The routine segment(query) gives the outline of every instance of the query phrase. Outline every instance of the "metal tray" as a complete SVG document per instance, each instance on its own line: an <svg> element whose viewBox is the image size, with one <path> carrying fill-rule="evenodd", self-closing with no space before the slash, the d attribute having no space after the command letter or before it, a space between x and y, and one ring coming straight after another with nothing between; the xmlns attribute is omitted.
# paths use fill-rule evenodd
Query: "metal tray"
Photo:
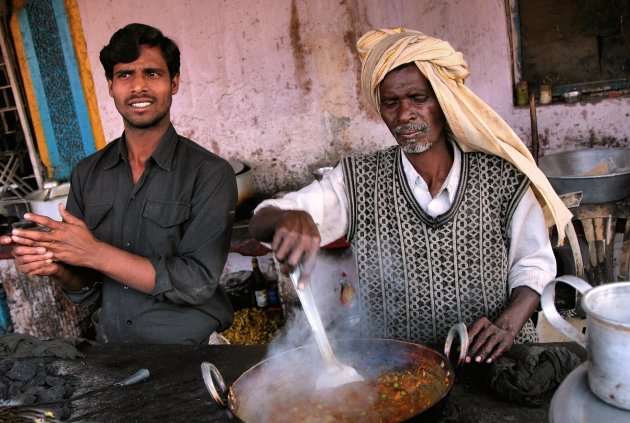
<svg viewBox="0 0 630 423"><path fill-rule="evenodd" d="M630 422L630 412L610 405L602 401L593 394L588 386L587 373L589 364L588 360L575 369L568 375L554 394L550 406L549 419L550 423L626 423Z"/></svg>

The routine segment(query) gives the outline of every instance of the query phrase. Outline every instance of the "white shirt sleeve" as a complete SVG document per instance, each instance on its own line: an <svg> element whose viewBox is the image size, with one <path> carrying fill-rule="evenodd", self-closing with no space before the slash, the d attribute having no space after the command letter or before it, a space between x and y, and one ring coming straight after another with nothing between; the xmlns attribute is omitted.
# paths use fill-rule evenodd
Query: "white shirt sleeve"
<svg viewBox="0 0 630 423"><path fill-rule="evenodd" d="M510 245L508 259L508 282L510 291L519 286L528 286L540 294L546 284L556 276L556 263L549 237L549 233L545 224L542 210L532 190L529 188L517 206L508 229L508 236L510 240Z"/></svg>
<svg viewBox="0 0 630 423"><path fill-rule="evenodd" d="M556 276L556 263L541 208L532 190L528 189L516 208L508 229L510 244L508 255L508 283L510 291L519 286L527 286L540 294L545 285ZM342 166L338 165L324 176L320 182L316 181L298 191L289 193L282 198L266 200L259 204L254 213L263 207L272 206L286 210L303 210L311 215L320 232L322 246L333 242L346 235L348 228L348 201ZM445 210L449 209L451 201L447 195L445 201ZM421 207L426 211L427 205L420 202ZM455 177L459 183L458 173Z"/></svg>
<svg viewBox="0 0 630 423"><path fill-rule="evenodd" d="M321 181L315 181L298 191L288 193L281 198L265 200L258 205L254 211L255 214L259 209L270 206L276 207L285 210L303 210L311 215L320 232L322 246L335 241L346 235L348 228L348 204L342 166L338 164L333 170L325 174Z"/></svg>

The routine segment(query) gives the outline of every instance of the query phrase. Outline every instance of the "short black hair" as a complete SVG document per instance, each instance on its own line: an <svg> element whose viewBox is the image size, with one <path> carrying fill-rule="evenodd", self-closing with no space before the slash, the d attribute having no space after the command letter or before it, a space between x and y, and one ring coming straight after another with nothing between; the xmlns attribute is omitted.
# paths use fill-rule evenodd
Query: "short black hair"
<svg viewBox="0 0 630 423"><path fill-rule="evenodd" d="M159 46L166 62L169 71L169 75L171 79L180 72L180 52L178 47L173 40L163 35L161 31L151 26L139 23L132 23L116 31L112 36L109 43L100 52L99 57L105 71L106 78L110 80L113 78L113 69L115 64L120 63L129 63L137 59L140 55L140 45Z"/></svg>

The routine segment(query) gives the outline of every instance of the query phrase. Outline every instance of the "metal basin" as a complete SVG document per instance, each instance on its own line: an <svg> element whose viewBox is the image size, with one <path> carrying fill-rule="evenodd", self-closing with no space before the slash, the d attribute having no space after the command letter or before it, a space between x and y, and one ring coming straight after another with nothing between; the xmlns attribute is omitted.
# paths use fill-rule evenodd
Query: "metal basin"
<svg viewBox="0 0 630 423"><path fill-rule="evenodd" d="M539 167L547 177L552 186L559 195L579 191L583 192L582 203L604 203L624 199L630 195L630 150L622 148L594 148L546 155L539 159Z"/></svg>

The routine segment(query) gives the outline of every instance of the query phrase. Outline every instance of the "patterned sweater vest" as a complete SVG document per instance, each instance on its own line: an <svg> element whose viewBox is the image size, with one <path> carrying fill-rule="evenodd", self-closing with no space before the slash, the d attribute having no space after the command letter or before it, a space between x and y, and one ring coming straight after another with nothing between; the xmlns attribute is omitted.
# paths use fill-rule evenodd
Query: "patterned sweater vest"
<svg viewBox="0 0 630 423"><path fill-rule="evenodd" d="M470 326L478 317L485 316L493 320L504 310L508 302L507 265L508 244L507 229L514 210L529 185L528 179L508 162L498 157L482 153L463 153L460 185L451 209L434 219L423 211L416 201L407 182L402 165L400 148L396 146L370 155L345 158L343 164L349 195L349 223L348 239L352 241L358 272L358 291L362 335L405 340L424 343L442 343L450 327L460 321ZM530 320L519 336L519 342L536 340L535 330Z"/></svg>

